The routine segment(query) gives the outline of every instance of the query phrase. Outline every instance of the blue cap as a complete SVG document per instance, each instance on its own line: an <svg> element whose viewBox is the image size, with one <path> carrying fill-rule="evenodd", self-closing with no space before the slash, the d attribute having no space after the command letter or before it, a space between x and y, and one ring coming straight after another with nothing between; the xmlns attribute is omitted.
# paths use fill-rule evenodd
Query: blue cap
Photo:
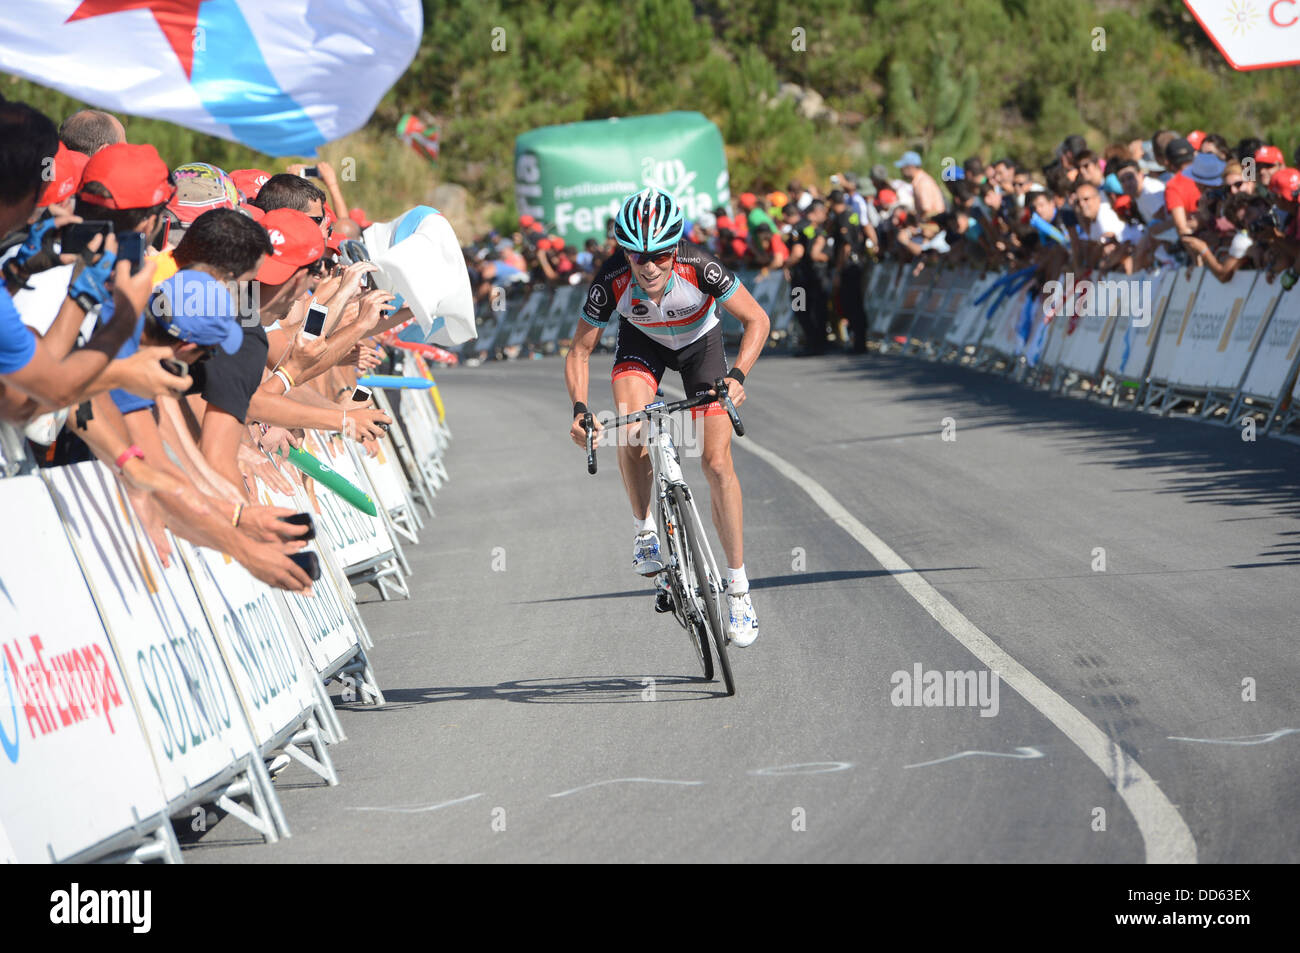
<svg viewBox="0 0 1300 953"><path fill-rule="evenodd" d="M917 152L913 151L906 151L903 155L895 164L896 167L913 166L920 167L922 164L921 158Z"/></svg>
<svg viewBox="0 0 1300 953"><path fill-rule="evenodd" d="M219 346L228 354L235 354L242 344L243 330L239 322L235 301L226 283L202 271L189 269L180 271L155 287L148 310L170 334L188 343L206 346Z"/></svg>

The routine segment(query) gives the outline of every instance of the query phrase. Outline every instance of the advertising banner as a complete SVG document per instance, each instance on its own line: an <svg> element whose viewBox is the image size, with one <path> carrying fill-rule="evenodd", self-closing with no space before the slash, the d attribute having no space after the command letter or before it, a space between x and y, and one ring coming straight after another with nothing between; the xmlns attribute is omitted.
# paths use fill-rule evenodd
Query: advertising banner
<svg viewBox="0 0 1300 953"><path fill-rule="evenodd" d="M164 570L114 477L102 463L95 461L43 471L92 590L139 712L169 804L184 800L187 794L253 751L254 743L225 664L180 558L173 557Z"/></svg>
<svg viewBox="0 0 1300 953"><path fill-rule="evenodd" d="M604 241L607 218L614 217L627 195L653 185L673 193L688 221L730 201L728 171L721 132L699 112L671 112L662 114L581 122L534 129L515 138L516 195L518 212L548 224L571 245L579 248L587 238Z"/></svg>
<svg viewBox="0 0 1300 953"><path fill-rule="evenodd" d="M22 863L39 863L66 860L164 811L164 798L155 766L126 682L45 483L36 475L0 480L0 510L6 514L6 534L22 544L0 547L0 812L13 856Z"/></svg>

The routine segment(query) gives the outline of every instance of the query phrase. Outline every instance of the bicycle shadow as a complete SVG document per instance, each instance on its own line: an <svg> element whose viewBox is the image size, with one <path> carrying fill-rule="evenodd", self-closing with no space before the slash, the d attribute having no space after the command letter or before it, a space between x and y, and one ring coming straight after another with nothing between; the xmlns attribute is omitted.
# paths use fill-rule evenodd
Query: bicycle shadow
<svg viewBox="0 0 1300 953"><path fill-rule="evenodd" d="M381 713L388 710L401 710L431 703L454 701L500 701L530 704L608 704L680 702L727 697L721 679L706 683L702 678L680 675L605 676L523 679L482 686L443 686L423 688L385 688L385 705L379 707L359 704L336 704L339 710L361 713Z"/></svg>

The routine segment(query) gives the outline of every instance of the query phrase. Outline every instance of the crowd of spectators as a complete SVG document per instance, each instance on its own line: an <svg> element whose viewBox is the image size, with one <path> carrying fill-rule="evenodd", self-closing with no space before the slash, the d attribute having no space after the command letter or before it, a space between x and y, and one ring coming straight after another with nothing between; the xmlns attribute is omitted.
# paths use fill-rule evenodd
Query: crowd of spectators
<svg viewBox="0 0 1300 953"><path fill-rule="evenodd" d="M84 109L59 124L27 104L0 100L0 425L0 449L11 464L19 453L45 468L97 458L113 468L165 565L172 558L164 530L233 556L262 581L295 592L310 592L311 578L295 556L309 527L285 520L293 511L260 504L253 477L289 495L307 482L277 458L301 446L306 430L344 432L373 454L392 419L369 400L355 400L357 379L388 360L375 337L411 318L390 293L374 288L365 254L348 254L370 223L360 209L349 209L330 165L226 171L198 160L170 170L151 144L127 142L122 124L109 114ZM319 335L303 329L312 304L326 309Z"/></svg>
<svg viewBox="0 0 1300 953"><path fill-rule="evenodd" d="M1083 135L1067 136L1048 165L1033 168L1012 158L940 160L938 178L927 172L917 151L906 151L892 166L875 165L866 176L847 171L830 176L827 189L793 180L782 190L746 192L687 223L687 239L709 250L731 268L784 273L792 288L792 306L804 329L805 353L817 354L837 345L858 353L866 350L866 317L861 298L865 270L872 262L904 262L919 270L945 261L985 269L1037 268L1040 284L1065 272L1100 275L1174 264L1205 265L1223 282L1239 269L1259 269L1288 289L1295 282L1300 241L1300 146L1287 158L1281 146L1250 137L1232 145L1215 133L1159 130L1150 139L1112 143L1095 152ZM586 284L616 247L611 238L576 249L542 223L525 216L511 237L490 233L465 252L478 299L487 298L493 286Z"/></svg>

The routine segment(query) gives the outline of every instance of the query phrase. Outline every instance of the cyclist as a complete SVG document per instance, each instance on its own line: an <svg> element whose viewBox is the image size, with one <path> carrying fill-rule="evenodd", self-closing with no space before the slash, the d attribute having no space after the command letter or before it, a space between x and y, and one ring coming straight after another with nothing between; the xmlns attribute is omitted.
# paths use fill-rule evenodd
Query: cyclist
<svg viewBox="0 0 1300 953"><path fill-rule="evenodd" d="M738 406L745 400L744 382L768 337L770 318L734 274L709 252L683 239L683 215L671 194L652 186L626 198L613 224L618 249L601 267L589 287L565 367L566 384L575 409L570 436L579 446L586 446L582 419L587 410L590 355L616 310L620 316L612 379L613 394L619 415L634 412L653 402L665 367L680 372L688 397L712 392L712 381L725 376L731 400ZM703 471L710 488L713 521L726 555L730 640L739 647L749 646L759 631L744 566L742 493L731 461L731 423L720 403L693 410L693 419L702 422ZM647 448L633 438L619 447L619 466L632 507L635 527L633 571L651 577L665 569L651 507L652 471ZM735 368L727 369L717 305L722 304L745 328Z"/></svg>

